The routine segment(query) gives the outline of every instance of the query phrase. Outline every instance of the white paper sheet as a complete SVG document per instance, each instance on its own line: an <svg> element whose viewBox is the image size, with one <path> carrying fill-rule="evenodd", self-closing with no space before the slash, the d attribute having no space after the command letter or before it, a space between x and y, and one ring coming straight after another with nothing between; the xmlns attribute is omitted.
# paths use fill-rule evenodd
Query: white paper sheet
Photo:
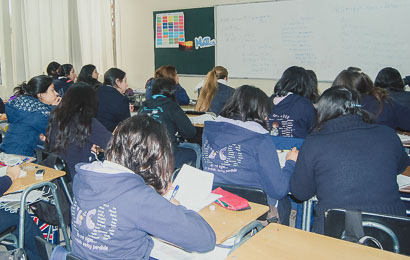
<svg viewBox="0 0 410 260"><path fill-rule="evenodd" d="M410 186L410 177L407 176L402 174L398 174L400 175L397 175L397 182L399 186L400 189L405 187Z"/></svg>
<svg viewBox="0 0 410 260"><path fill-rule="evenodd" d="M16 193L5 195L1 197L0 198L0 202L21 201L22 192L18 192L20 193ZM39 190L32 190L28 195L26 199L26 201L30 203L34 202L42 196L43 192Z"/></svg>

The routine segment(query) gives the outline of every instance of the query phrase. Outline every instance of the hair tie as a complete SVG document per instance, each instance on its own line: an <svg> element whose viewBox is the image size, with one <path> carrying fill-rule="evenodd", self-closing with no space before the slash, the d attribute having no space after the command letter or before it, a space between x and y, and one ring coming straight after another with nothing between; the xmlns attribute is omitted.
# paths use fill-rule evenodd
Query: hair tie
<svg viewBox="0 0 410 260"><path fill-rule="evenodd" d="M362 106L363 105L359 104L352 103L351 105L350 103L350 108L356 108L354 107L358 108L361 108Z"/></svg>

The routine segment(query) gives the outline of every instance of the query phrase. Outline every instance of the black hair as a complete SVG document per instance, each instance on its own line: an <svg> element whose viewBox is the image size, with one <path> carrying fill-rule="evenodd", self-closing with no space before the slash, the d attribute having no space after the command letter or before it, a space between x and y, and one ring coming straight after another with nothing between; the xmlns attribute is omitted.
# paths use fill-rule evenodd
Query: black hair
<svg viewBox="0 0 410 260"><path fill-rule="evenodd" d="M68 144L75 143L82 147L91 133L92 118L96 116L97 110L97 95L95 90L89 85L85 83L75 83L67 90L58 106L50 114L49 125L47 131L47 136L45 146L47 150L58 153L64 151ZM53 144L50 144L51 135L55 135L55 140Z"/></svg>
<svg viewBox="0 0 410 260"><path fill-rule="evenodd" d="M380 88L387 89L394 91L400 91L404 90L404 86L405 86L401 75L399 71L391 67L385 67L378 73L374 83L375 86Z"/></svg>
<svg viewBox="0 0 410 260"><path fill-rule="evenodd" d="M368 123L373 123L373 118L369 113L362 109L361 102L360 93L356 90L352 88L346 86L340 85L336 85L324 91L322 95L319 98L317 104L317 116L316 120L315 131L320 130L324 123L332 119L336 118L340 116L349 115L357 115L362 116L363 120Z"/></svg>
<svg viewBox="0 0 410 260"><path fill-rule="evenodd" d="M120 69L116 68L111 68L105 72L104 76L104 80L103 84L115 87L117 86L116 81L117 79L121 81L125 78L126 74L125 72Z"/></svg>
<svg viewBox="0 0 410 260"><path fill-rule="evenodd" d="M306 93L307 98L313 103L316 103L317 99L319 98L318 83L317 77L314 71L310 70L306 70L309 80L308 81Z"/></svg>
<svg viewBox="0 0 410 260"><path fill-rule="evenodd" d="M14 88L13 92L18 96L25 95L33 97L37 99L38 99L38 94L47 92L47 91L51 84L53 84L53 80L51 77L44 75L40 75L35 77L34 77L27 82L28 83L24 82L15 88Z"/></svg>
<svg viewBox="0 0 410 260"><path fill-rule="evenodd" d="M57 73L58 69L60 66L61 65L57 62L53 61L49 63L46 70L47 71L47 75L53 78L53 79L57 79L58 77Z"/></svg>
<svg viewBox="0 0 410 260"><path fill-rule="evenodd" d="M276 84L274 88L274 96L282 97L287 95L290 92L304 97L309 99L311 95L309 92L309 77L305 69L301 67L296 66L292 66L285 70L282 76Z"/></svg>
<svg viewBox="0 0 410 260"><path fill-rule="evenodd" d="M73 67L73 65L69 64L64 64L62 65L58 68L57 73L58 77L67 77L70 73Z"/></svg>
<svg viewBox="0 0 410 260"><path fill-rule="evenodd" d="M171 79L165 78L160 78L162 77L155 79L155 81L152 88L152 95L163 95L173 100L174 101L176 101L175 90L176 90L175 85L175 84Z"/></svg>
<svg viewBox="0 0 410 260"><path fill-rule="evenodd" d="M151 186L160 194L164 194L171 180L173 169L173 157L171 143L166 128L157 121L146 115L136 115L121 122L114 133L114 134L107 146L106 155L107 160L121 165L131 170L142 177L147 185Z"/></svg>
<svg viewBox="0 0 410 260"><path fill-rule="evenodd" d="M242 85L241 87L237 88L233 94L228 100L221 112L220 115L224 117L236 120L240 120L244 122L249 121L254 121L258 123L266 129L266 119L269 114L271 110L271 103L267 95L263 91L256 87L248 85Z"/></svg>
<svg viewBox="0 0 410 260"><path fill-rule="evenodd" d="M87 65L84 65L81 69L81 70L77 78L77 82L83 82L88 84L95 88L99 88L98 87L103 84L96 79L91 76L96 68L94 65L90 64Z"/></svg>

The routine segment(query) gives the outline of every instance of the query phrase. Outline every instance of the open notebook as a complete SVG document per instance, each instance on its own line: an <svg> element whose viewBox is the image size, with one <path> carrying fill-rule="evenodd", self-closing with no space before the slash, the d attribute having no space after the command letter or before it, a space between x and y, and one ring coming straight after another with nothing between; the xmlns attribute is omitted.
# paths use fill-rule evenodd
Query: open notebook
<svg viewBox="0 0 410 260"><path fill-rule="evenodd" d="M177 200L184 206L188 209L193 210L197 212L213 202L217 199L221 197L221 195L211 193L213 184L213 180L214 176L212 173L203 171L188 165L183 165L179 173L173 183L173 187L179 186L178 192L176 193L175 198ZM170 190L164 197L168 199L171 197L173 190Z"/></svg>

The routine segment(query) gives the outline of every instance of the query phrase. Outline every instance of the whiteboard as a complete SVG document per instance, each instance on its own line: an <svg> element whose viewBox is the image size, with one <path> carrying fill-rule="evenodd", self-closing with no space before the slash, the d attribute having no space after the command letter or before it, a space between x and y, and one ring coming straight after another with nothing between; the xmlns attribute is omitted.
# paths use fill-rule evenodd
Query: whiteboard
<svg viewBox="0 0 410 260"><path fill-rule="evenodd" d="M404 75L410 74L410 0L296 0L292 1L269 2L216 6L216 63L227 68L229 72L229 77L279 79L286 68L295 65L314 70L321 81L333 81L340 71L350 66L359 67L372 78L376 76L379 70L387 66L395 67Z"/></svg>

